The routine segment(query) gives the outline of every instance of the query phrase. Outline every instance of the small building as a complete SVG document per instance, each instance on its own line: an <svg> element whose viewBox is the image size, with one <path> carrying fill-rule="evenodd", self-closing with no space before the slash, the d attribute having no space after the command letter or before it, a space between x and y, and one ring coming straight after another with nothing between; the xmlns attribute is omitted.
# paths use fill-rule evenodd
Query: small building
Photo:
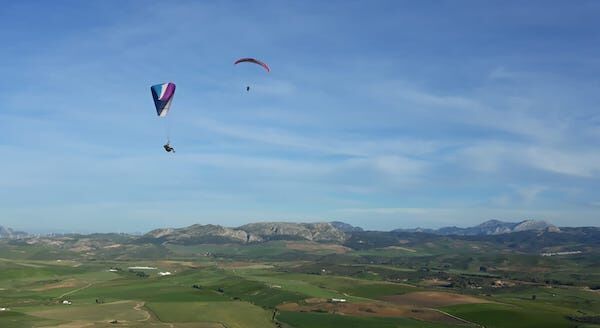
<svg viewBox="0 0 600 328"><path fill-rule="evenodd" d="M505 287L505 282L504 282L501 280L496 280L492 283L492 287L495 288L500 288Z"/></svg>
<svg viewBox="0 0 600 328"><path fill-rule="evenodd" d="M343 303L347 302L347 300L342 298L332 298L328 299L328 302L331 303Z"/></svg>
<svg viewBox="0 0 600 328"><path fill-rule="evenodd" d="M168 271L164 272L158 272L158 275L161 276L165 276L172 275L172 273Z"/></svg>
<svg viewBox="0 0 600 328"><path fill-rule="evenodd" d="M64 300L63 299L62 304L67 305L71 305L72 303L72 302L68 300Z"/></svg>
<svg viewBox="0 0 600 328"><path fill-rule="evenodd" d="M9 308L1 307L0 306L0 311L9 311L10 309Z"/></svg>
<svg viewBox="0 0 600 328"><path fill-rule="evenodd" d="M154 270L158 269L156 267L144 266L131 266L133 267L128 267L129 270Z"/></svg>

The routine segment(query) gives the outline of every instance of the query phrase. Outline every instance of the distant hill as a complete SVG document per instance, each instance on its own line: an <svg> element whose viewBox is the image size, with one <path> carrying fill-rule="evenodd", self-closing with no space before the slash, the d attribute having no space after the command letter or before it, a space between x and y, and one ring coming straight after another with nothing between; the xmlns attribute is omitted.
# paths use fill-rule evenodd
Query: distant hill
<svg viewBox="0 0 600 328"><path fill-rule="evenodd" d="M234 228L223 227L218 225L201 225L197 224L188 227L173 229L174 228L158 229L151 231L139 238L140 242L183 244L222 243L245 243L260 242L272 240L305 240L321 242L333 242L340 243L346 240L348 236L341 230L337 228L331 223L301 223L279 222L262 222L248 224L240 227Z"/></svg>
<svg viewBox="0 0 600 328"><path fill-rule="evenodd" d="M455 235L466 236L489 235L494 235L518 232L527 231L541 231L560 232L559 228L544 221L538 220L526 220L519 222L505 222L498 220L489 220L476 226L463 228L453 226L451 227L445 227L438 229L423 229L419 228L413 229L397 229L392 231L397 232L420 232L441 235Z"/></svg>
<svg viewBox="0 0 600 328"><path fill-rule="evenodd" d="M237 228L246 231L251 234L260 236L263 240L284 239L303 239L312 241L323 242L327 241L332 242L343 242L347 237L345 233L334 226L333 224L325 222L315 223L301 223L279 222L261 222L248 224Z"/></svg>
<svg viewBox="0 0 600 328"><path fill-rule="evenodd" d="M160 243L183 244L221 243L230 243L228 242L243 243L261 241L259 237L250 234L245 231L233 228L228 228L217 225L204 225L197 224L182 228L165 228L153 230L142 236L138 240L142 242Z"/></svg>
<svg viewBox="0 0 600 328"><path fill-rule="evenodd" d="M24 238L28 236L27 232L17 231L13 230L13 229L1 226L0 227L0 239L13 239Z"/></svg>
<svg viewBox="0 0 600 328"><path fill-rule="evenodd" d="M364 231L361 227L355 226L351 226L353 225L343 222L337 221L334 221L330 222L331 225L339 230L344 232L347 233L357 232Z"/></svg>
<svg viewBox="0 0 600 328"><path fill-rule="evenodd" d="M578 228L562 228L558 230L551 229L514 231L509 233L466 235L451 234L447 235L410 231L403 231L399 230L387 232L381 231L367 231L354 233L343 245L353 249L367 249L391 247L416 247L420 245L446 245L458 242L481 242L493 245L495 250L501 249L514 251L531 252L536 253L548 250L559 251L585 250L590 251L600 249L600 228L594 227L580 227Z"/></svg>

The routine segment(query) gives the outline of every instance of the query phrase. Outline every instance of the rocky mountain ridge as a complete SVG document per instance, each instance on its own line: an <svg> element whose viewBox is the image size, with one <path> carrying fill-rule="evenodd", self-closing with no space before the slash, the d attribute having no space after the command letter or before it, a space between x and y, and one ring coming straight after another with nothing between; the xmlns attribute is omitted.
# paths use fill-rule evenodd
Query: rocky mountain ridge
<svg viewBox="0 0 600 328"><path fill-rule="evenodd" d="M168 243L177 244L226 243L254 243L275 240L305 240L317 242L325 242L342 244L356 234L366 232L362 228L338 221L332 222L304 223L280 222L264 222L252 223L237 227L226 227L210 224L205 225L197 224L180 228L163 228L153 230L141 236L128 235L131 239L142 243L146 242L156 244ZM391 233L426 233L436 235L479 236L508 234L517 232L534 231L561 232L559 228L544 221L526 220L519 222L505 222L497 220L489 220L476 226L463 228L459 227L446 227L438 229L400 229L392 230ZM30 237L27 233L17 231L0 226L0 239L17 239Z"/></svg>
<svg viewBox="0 0 600 328"><path fill-rule="evenodd" d="M492 219L472 227L462 228L454 226L450 227L445 227L438 229L424 229L420 228L412 229L397 229L392 231L399 232L418 232L429 233L439 235L459 235L466 236L489 235L494 235L518 232L523 231L539 231L560 232L559 228L551 224L541 220L533 220L529 219L518 222L508 222Z"/></svg>
<svg viewBox="0 0 600 328"><path fill-rule="evenodd" d="M348 233L364 231L361 227L355 226L352 225L344 222L338 221L333 221L331 222L330 222L332 226L343 232Z"/></svg>
<svg viewBox="0 0 600 328"><path fill-rule="evenodd" d="M342 231L333 226L331 223L301 223L279 222L261 222L259 223L253 223L234 228L223 227L218 225L203 225L197 224L182 228L170 228L153 230L142 236L139 240L147 242L153 242L181 244L208 242L226 242L245 243L260 242L279 239L294 240L294 239L321 242L327 242L342 243L349 237Z"/></svg>

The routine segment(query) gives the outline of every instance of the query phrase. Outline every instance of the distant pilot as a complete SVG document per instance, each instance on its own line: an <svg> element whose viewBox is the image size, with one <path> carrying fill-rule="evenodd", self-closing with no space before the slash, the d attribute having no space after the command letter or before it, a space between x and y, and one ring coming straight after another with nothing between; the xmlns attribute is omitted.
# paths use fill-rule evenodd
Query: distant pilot
<svg viewBox="0 0 600 328"><path fill-rule="evenodd" d="M250 86L247 86L246 89L247 92L249 92L250 88Z"/></svg>
<svg viewBox="0 0 600 328"><path fill-rule="evenodd" d="M165 151L170 152L171 152L175 153L175 149L173 147L172 148L168 142L167 144L166 144L163 146L165 150Z"/></svg>

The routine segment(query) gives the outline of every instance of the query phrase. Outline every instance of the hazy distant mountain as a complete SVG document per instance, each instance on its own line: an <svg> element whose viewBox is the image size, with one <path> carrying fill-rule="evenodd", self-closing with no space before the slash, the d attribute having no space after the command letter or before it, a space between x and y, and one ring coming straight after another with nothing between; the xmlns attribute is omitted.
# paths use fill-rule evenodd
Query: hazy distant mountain
<svg viewBox="0 0 600 328"><path fill-rule="evenodd" d="M181 228L164 228L153 230L141 236L129 236L140 243L147 242L155 244L159 243L188 244L217 243L245 243L262 242L272 240L305 240L319 242L344 243L354 235L366 232L361 228L339 221L331 222L309 223L277 222L264 222L252 223L233 228L210 224L206 225L197 224ZM392 230L391 233L426 233L447 236L451 235L466 236L498 235L518 232L533 231L561 232L559 228L547 222L538 220L526 220L519 222L505 222L497 220L489 220L478 225L466 228L456 227L445 227L438 229L429 229L421 228ZM0 226L0 239L16 239L30 237L27 233Z"/></svg>
<svg viewBox="0 0 600 328"><path fill-rule="evenodd" d="M182 244L225 243L247 243L262 242L272 240L303 240L323 242L343 243L356 234L364 233L363 229L343 222L335 221L336 222L306 223L278 222L264 222L252 223L234 228L225 227L217 225L203 225L197 224L182 228L167 228L153 230L138 238L138 242ZM495 235L516 232L542 230L554 232L561 231L556 227L543 221L527 220L516 223L504 222L496 220L490 220L476 226L468 228L448 227L435 230L431 229L398 229L391 232L422 232L439 235L455 235L466 236Z"/></svg>
<svg viewBox="0 0 600 328"><path fill-rule="evenodd" d="M358 232L363 230L362 228L357 226L353 226L350 224L343 222L338 221L334 221L329 223L337 229L346 233Z"/></svg>
<svg viewBox="0 0 600 328"><path fill-rule="evenodd" d="M347 239L347 235L342 231L336 228L330 223L301 223L279 222L261 222L248 224L237 228L229 228L216 225L201 225L197 224L188 227L173 229L174 228L158 229L154 230L142 236L138 241L145 242L166 242L176 244L224 243L232 242L237 243L245 243L258 242L272 240L299 240L341 242Z"/></svg>
<svg viewBox="0 0 600 328"><path fill-rule="evenodd" d="M56 247L64 251L100 258L147 258L166 257L171 256L171 250L163 244L188 245L211 244L252 244L278 240L307 242L314 248L314 242L333 243L357 250L364 249L395 247L410 249L424 245L437 245L445 248L450 240L455 246L473 242L479 245L493 245L494 249L500 249L533 253L567 251L596 251L600 245L600 228L592 227L569 228L565 227L560 229L543 221L526 220L514 223L491 220L470 228L449 227L435 230L429 229L418 229L387 231L366 231L341 222L319 223L264 222L248 224L237 228L232 228L215 225L203 225L197 224L181 228L167 228L153 230L141 236L125 234L72 234L50 235L30 235L0 227L0 244L15 243Z"/></svg>
<svg viewBox="0 0 600 328"><path fill-rule="evenodd" d="M246 231L251 234L257 235L264 239L303 239L313 241L327 241L340 242L344 241L347 237L345 233L335 227L330 223L323 222L319 223L301 223L279 222L262 222L258 223L252 223L236 228Z"/></svg>
<svg viewBox="0 0 600 328"><path fill-rule="evenodd" d="M461 235L465 236L486 235L494 235L517 232L524 231L528 231L545 230L553 232L560 232L559 228L544 221L538 220L526 220L519 222L505 222L497 220L489 220L476 226L464 228L456 227L445 227L438 229L423 229L419 228L415 229L396 229L395 232L422 232L443 235Z"/></svg>
<svg viewBox="0 0 600 328"><path fill-rule="evenodd" d="M13 229L0 226L0 239L14 239L23 238L27 236L29 235L25 232L19 231L14 231Z"/></svg>
<svg viewBox="0 0 600 328"><path fill-rule="evenodd" d="M232 242L245 243L249 242L262 241L258 236L252 235L242 230L224 227L217 225L204 225L196 224L182 228L166 228L153 230L140 237L140 241L151 242L166 242L174 244L190 244L213 243L221 243Z"/></svg>

